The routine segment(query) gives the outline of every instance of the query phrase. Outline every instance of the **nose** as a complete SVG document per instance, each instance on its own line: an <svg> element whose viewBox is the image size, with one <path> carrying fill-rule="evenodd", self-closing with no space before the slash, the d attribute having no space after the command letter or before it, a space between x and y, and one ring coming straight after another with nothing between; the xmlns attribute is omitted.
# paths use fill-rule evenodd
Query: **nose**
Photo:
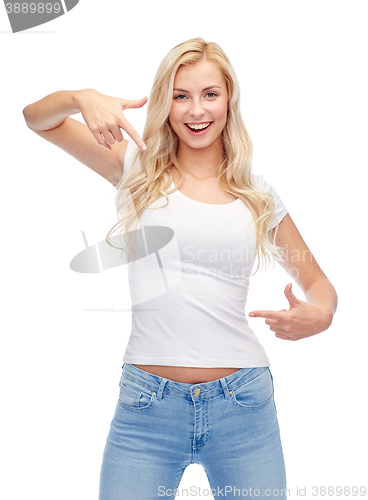
<svg viewBox="0 0 368 500"><path fill-rule="evenodd" d="M203 115L205 112L201 99L193 99L191 102L190 115L194 117L198 117Z"/></svg>

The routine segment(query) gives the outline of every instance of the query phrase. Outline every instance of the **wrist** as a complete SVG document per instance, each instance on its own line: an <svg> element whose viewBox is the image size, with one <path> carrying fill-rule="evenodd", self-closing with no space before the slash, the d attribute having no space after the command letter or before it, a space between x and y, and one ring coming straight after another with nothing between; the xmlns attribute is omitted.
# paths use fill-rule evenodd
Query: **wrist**
<svg viewBox="0 0 368 500"><path fill-rule="evenodd" d="M75 91L72 94L72 99L75 107L78 112L82 111L81 110L81 106L82 106L86 96L91 93L98 92L93 89L83 89Z"/></svg>

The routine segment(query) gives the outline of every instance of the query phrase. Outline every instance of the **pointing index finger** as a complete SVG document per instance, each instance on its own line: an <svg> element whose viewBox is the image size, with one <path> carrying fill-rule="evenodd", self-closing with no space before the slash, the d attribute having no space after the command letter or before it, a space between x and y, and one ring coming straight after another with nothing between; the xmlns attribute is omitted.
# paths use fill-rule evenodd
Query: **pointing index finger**
<svg viewBox="0 0 368 500"><path fill-rule="evenodd" d="M133 140L141 150L145 151L147 148L145 144L137 132L126 119L123 115L121 123L120 122L119 126L124 129Z"/></svg>
<svg viewBox="0 0 368 500"><path fill-rule="evenodd" d="M249 313L250 318L251 317L263 317L261 318L280 320L283 318L283 313L279 311L261 310L256 310Z"/></svg>

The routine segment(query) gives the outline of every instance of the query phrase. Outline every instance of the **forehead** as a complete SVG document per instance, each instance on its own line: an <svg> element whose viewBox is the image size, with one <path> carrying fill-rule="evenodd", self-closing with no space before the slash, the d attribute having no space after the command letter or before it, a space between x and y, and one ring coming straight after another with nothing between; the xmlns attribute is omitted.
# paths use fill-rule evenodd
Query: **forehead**
<svg viewBox="0 0 368 500"><path fill-rule="evenodd" d="M189 87L193 89L199 87L203 88L210 85L219 85L225 89L226 87L226 83L221 71L215 63L208 61L201 61L193 65L181 66L177 71L174 82L174 87L181 87L189 90Z"/></svg>

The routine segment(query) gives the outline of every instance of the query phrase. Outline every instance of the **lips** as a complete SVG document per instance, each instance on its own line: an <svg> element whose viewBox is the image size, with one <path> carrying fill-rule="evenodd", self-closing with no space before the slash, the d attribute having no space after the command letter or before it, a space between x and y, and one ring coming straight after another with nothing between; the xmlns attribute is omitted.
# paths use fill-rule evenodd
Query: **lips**
<svg viewBox="0 0 368 500"><path fill-rule="evenodd" d="M185 123L186 127L192 135L203 135L211 126L213 122L204 122L209 124L206 128L198 129L193 129L189 127L187 123ZM198 125L200 125L199 123Z"/></svg>

